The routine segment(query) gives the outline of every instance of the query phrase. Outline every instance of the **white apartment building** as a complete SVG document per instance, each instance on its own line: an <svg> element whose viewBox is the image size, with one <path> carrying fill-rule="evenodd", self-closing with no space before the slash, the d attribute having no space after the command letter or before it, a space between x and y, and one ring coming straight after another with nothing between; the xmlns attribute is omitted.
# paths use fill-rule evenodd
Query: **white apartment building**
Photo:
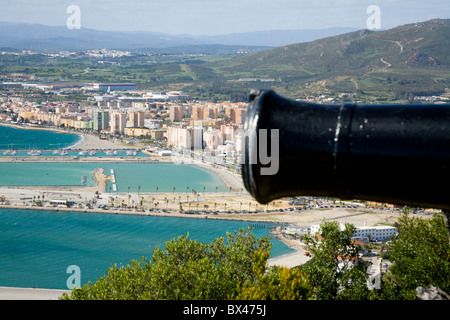
<svg viewBox="0 0 450 320"><path fill-rule="evenodd" d="M224 141L223 140L222 134L219 130L215 129L216 130L209 130L203 133L203 139L205 147L206 148L210 150L213 150L217 149L219 145L223 145Z"/></svg>
<svg viewBox="0 0 450 320"><path fill-rule="evenodd" d="M397 230L395 227L387 226L373 226L369 227L364 225L363 227L356 227L356 230L353 239L365 242L372 241L384 241L389 240L393 236L397 236ZM320 225L310 225L310 235L314 235L320 232ZM342 224L340 224L341 230L344 230L345 226Z"/></svg>
<svg viewBox="0 0 450 320"><path fill-rule="evenodd" d="M115 133L124 133L124 130L126 126L127 120L127 114L125 113L114 112L110 114L110 132L114 134Z"/></svg>
<svg viewBox="0 0 450 320"><path fill-rule="evenodd" d="M357 227L355 233L353 237L355 240L366 241L384 241L389 240L393 236L397 236L397 230L395 227L385 226L374 226L370 227L364 226L362 227Z"/></svg>
<svg viewBox="0 0 450 320"><path fill-rule="evenodd" d="M203 145L203 131L201 127L179 127L171 126L167 128L167 145L170 145L174 147L178 147L184 149L202 149Z"/></svg>

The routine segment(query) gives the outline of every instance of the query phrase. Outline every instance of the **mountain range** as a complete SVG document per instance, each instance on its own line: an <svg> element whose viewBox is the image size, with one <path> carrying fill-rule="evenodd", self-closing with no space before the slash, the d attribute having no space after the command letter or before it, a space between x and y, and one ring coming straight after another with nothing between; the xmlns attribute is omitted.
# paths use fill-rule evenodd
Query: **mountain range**
<svg viewBox="0 0 450 320"><path fill-rule="evenodd" d="M258 85L269 85L290 96L303 96L308 93L352 92L363 93L371 92L374 96L385 97L387 93L391 93L391 98L409 98L415 95L426 95L450 91L450 19L435 19L427 21L399 26L388 30L378 31L360 30L304 43L298 43L262 51L211 64L205 64L201 66L203 70L207 68L212 71L209 75L209 81L221 76L222 81L236 82L243 78L258 79L271 79L275 81ZM250 82L249 86L254 86L259 84ZM191 66L191 71L195 72L195 66Z"/></svg>
<svg viewBox="0 0 450 320"><path fill-rule="evenodd" d="M232 35L222 36L223 44L216 44L220 37L210 37L206 40L185 35L173 36L150 33L115 33L91 30L69 30L64 27L49 27L36 25L34 29L28 25L0 23L0 46L16 46L21 43L27 48L49 48L58 45L59 50L74 48L88 48L95 43L97 48L154 48L150 50L205 53L205 49L212 53L226 53L239 48L239 44L229 45L240 38L253 53L216 56L181 56L154 61L154 57L142 56L122 60L120 65L106 65L85 58L73 59L51 59L44 55L2 61L3 72L18 72L31 73L41 77L56 77L81 82L136 82L139 88L155 90L183 90L203 99L215 98L241 101L247 97L250 89L271 88L286 96L297 98L327 94L334 96L348 96L355 100L363 99L370 102L411 100L416 96L424 96L450 92L450 19L434 19L428 21L409 24L382 31L359 30L326 36L310 41L291 43L295 34L301 35L301 31L290 33L285 31L286 39L277 34L279 43L289 43L276 47L255 47L249 44L275 44L275 40L263 36L269 34L276 35L277 31L263 33L239 34L232 41ZM113 43L122 47L106 46ZM256 42L258 38L268 42Z"/></svg>
<svg viewBox="0 0 450 320"><path fill-rule="evenodd" d="M276 30L238 33L210 36L192 35L186 34L176 35L154 32L139 32L105 31L84 28L71 30L64 26L50 26L35 24L0 22L0 47L5 47L36 50L75 50L98 49L104 48L111 49L133 50L140 49L182 47L217 44L222 45L230 45L268 47L273 47L295 43L311 41L356 30L355 28L333 28L313 30Z"/></svg>

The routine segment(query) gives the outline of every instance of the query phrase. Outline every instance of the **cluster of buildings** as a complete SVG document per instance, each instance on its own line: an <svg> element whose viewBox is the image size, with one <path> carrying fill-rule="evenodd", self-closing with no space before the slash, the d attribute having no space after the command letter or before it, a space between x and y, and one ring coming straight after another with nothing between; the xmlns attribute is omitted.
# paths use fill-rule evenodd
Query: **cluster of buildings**
<svg viewBox="0 0 450 320"><path fill-rule="evenodd" d="M393 237L397 237L397 228L390 226L364 226L360 227L357 227L353 237L354 240L364 242L377 241L385 241L389 240ZM320 234L320 225L310 225L310 234L313 235ZM345 230L345 226L341 224L340 226L341 230Z"/></svg>
<svg viewBox="0 0 450 320"><path fill-rule="evenodd" d="M209 151L217 151L222 154L233 153L240 149L239 142L239 133L242 126L247 109L245 103L221 103L217 104L211 103L196 104L182 106L180 105L174 105L169 107L169 117L171 124L167 129L167 146L180 149L206 149Z"/></svg>
<svg viewBox="0 0 450 320"><path fill-rule="evenodd" d="M165 143L171 149L205 149L222 153L234 152L240 148L239 144L238 133L242 127L247 109L246 103L233 103L227 102L215 103L199 101L192 101L189 96L179 92L136 92L135 84L94 84L93 88L97 90L90 101L79 103L67 101L35 103L29 102L19 95L0 95L0 121L15 123L19 122L38 125L45 125L68 128L78 130L91 130L103 135L111 135L123 137L145 138Z"/></svg>

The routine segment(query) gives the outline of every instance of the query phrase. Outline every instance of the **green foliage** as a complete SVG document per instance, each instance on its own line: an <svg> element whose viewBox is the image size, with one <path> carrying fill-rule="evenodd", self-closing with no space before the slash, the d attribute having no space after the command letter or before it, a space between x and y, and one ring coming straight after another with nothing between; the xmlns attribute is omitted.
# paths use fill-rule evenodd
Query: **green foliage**
<svg viewBox="0 0 450 320"><path fill-rule="evenodd" d="M234 297L229 297L238 300L300 300L312 298L312 289L307 276L299 271L297 268L291 269L284 267L273 266L265 273L265 262L268 257L268 252L257 251L254 255L255 264L254 269L256 276L256 281L248 281L238 286L238 294Z"/></svg>
<svg viewBox="0 0 450 320"><path fill-rule="evenodd" d="M82 288L73 290L70 295L64 295L62 299L87 300L93 299L112 300L116 299L123 300L153 299L158 300L198 300L223 300L237 293L238 284L247 281L254 281L257 276L254 271L265 266L270 248L270 237L257 238L250 230L242 229L233 234L227 233L227 241L223 238L217 238L212 243L208 244L189 239L187 234L166 242L164 251L156 247L150 260L143 258L139 261L133 260L129 265L118 268L115 264L110 268L107 273L94 283L85 284ZM255 250L264 253L264 259L256 261L254 257Z"/></svg>
<svg viewBox="0 0 450 320"><path fill-rule="evenodd" d="M349 223L345 224L344 231L340 229L339 223L335 222L323 222L320 227L321 228L320 237L314 236L304 236L305 241L315 257L302 266L301 271L307 274L312 285L315 289L315 298L327 300L340 299L367 299L369 293L366 282L367 280L366 265L358 257L362 247L355 245L351 238L355 231L355 227Z"/></svg>
<svg viewBox="0 0 450 320"><path fill-rule="evenodd" d="M416 287L433 285L440 288L446 292L450 292L450 246L446 227L441 216L435 214L431 220L422 219L415 217L410 217L405 213L399 220L398 232L399 232L398 238L391 243L390 248L390 258L393 263L391 269L384 282L387 287L383 291L385 295L395 295L397 299L416 299L415 292Z"/></svg>

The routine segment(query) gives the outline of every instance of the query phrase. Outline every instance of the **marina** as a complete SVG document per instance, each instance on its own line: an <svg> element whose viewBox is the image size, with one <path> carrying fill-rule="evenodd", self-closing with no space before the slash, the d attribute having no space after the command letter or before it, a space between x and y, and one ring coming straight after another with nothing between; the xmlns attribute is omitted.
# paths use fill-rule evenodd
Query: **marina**
<svg viewBox="0 0 450 320"><path fill-rule="evenodd" d="M25 157L34 156L51 157L58 156L81 157L111 157L115 158L126 157L128 158L133 157L150 157L151 155L145 152L141 149L136 149L130 150L126 149L104 150L95 150L73 149L9 149L7 150L2 150L0 154L0 158L3 157L11 158L12 157Z"/></svg>
<svg viewBox="0 0 450 320"><path fill-rule="evenodd" d="M72 163L62 162L36 162L31 166L26 162L0 162L0 176L1 174L0 186L82 186L80 180L82 176L86 176L86 186L94 186L93 172L98 168L102 168L111 175L104 191L125 192L130 190L136 193L138 185L141 192L173 192L173 188L179 192L186 192L186 187L189 186L189 193L192 189L200 191L205 187L205 192L225 192L229 190L214 173L200 168L182 164L178 165L171 163L125 163L109 162L105 163L99 162Z"/></svg>
<svg viewBox="0 0 450 320"><path fill-rule="evenodd" d="M0 252L0 286L7 287L66 289L66 270L69 265L79 265L83 272L82 283L97 280L113 263L126 264L132 259L151 255L150 248L187 233L198 241L210 241L242 227L252 227L258 236L268 235L276 224L269 222L244 221L232 213L239 207L241 181L222 168L215 168L197 161L187 164L171 162L171 157L163 157L140 148L127 147L92 135L81 136L36 130L22 130L14 128L17 136L8 135L0 149L0 195L2 199L0 210L0 237L3 245ZM277 239L273 239L273 257L290 253L294 251ZM41 144L32 139L20 144L16 138L23 134L28 138L36 134L41 135ZM56 134L57 139L53 142L46 134ZM62 136L69 140L61 143Z"/></svg>

